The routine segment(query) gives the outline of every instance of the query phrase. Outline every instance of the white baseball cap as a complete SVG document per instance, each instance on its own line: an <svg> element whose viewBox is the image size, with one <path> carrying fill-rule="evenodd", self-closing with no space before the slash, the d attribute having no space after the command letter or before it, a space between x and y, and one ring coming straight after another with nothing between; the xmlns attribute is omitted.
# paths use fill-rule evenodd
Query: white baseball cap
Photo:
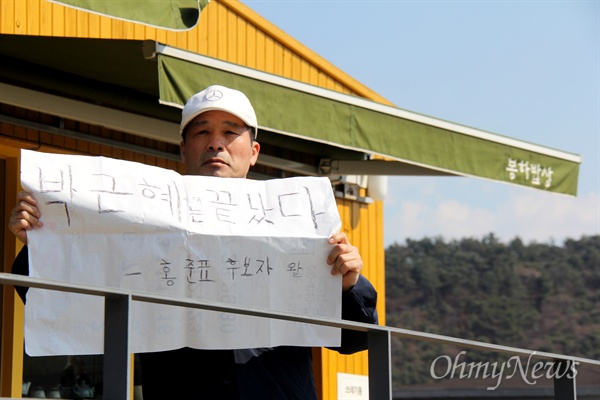
<svg viewBox="0 0 600 400"><path fill-rule="evenodd" d="M211 85L202 91L192 96L186 103L182 112L182 118L180 126L180 134L182 134L186 126L197 116L207 111L218 110L229 113L239 118L245 123L255 129L255 135L258 131L258 126L255 112L249 100L243 92L218 85Z"/></svg>

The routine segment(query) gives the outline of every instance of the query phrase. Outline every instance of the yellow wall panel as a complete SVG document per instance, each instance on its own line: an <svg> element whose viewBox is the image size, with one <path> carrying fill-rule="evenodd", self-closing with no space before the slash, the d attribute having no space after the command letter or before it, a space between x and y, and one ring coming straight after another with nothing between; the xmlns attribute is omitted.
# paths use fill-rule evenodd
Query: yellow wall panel
<svg viewBox="0 0 600 400"><path fill-rule="evenodd" d="M26 34L31 35L39 35L40 31L40 23L39 25L40 17L40 8L39 3L31 1L28 2L26 24L25 30L26 28Z"/></svg>
<svg viewBox="0 0 600 400"><path fill-rule="evenodd" d="M275 44L273 40L265 35L264 38L264 46L263 44L264 52L263 56L264 58L264 65L262 69L264 71L273 74L275 69L274 50Z"/></svg>
<svg viewBox="0 0 600 400"><path fill-rule="evenodd" d="M146 39L146 27L140 24L134 24L134 30L133 39L138 40L142 40Z"/></svg>
<svg viewBox="0 0 600 400"><path fill-rule="evenodd" d="M281 59L282 61L282 66L281 75L291 77L292 75L293 68L292 67L292 52L288 49L282 46L281 45L282 51Z"/></svg>
<svg viewBox="0 0 600 400"><path fill-rule="evenodd" d="M113 38L112 33L112 24L113 20L110 19L102 16L100 16L99 21L99 38L108 39Z"/></svg>
<svg viewBox="0 0 600 400"><path fill-rule="evenodd" d="M239 44L237 40L238 31L244 28L239 22L240 18L236 15L228 12L228 17L227 22L230 27L227 36L227 42L225 45L227 52L228 57L234 62L239 64L238 55Z"/></svg>
<svg viewBox="0 0 600 400"><path fill-rule="evenodd" d="M266 47L267 37L263 31L256 29L256 43L255 47L256 55L256 63L255 68L259 70L268 72L266 68Z"/></svg>
<svg viewBox="0 0 600 400"><path fill-rule="evenodd" d="M280 44L273 41L272 45L271 56L273 60L272 67L272 73L278 75L283 75L283 49Z"/></svg>
<svg viewBox="0 0 600 400"><path fill-rule="evenodd" d="M293 55L291 59L292 69L292 73L290 77L290 78L302 81L301 73L302 69L302 60L298 57L294 55Z"/></svg>
<svg viewBox="0 0 600 400"><path fill-rule="evenodd" d="M248 40L248 23L242 18L238 17L237 22L238 27L235 38L236 45L235 54L235 59L237 64L246 65L247 61L247 48L246 44Z"/></svg>
<svg viewBox="0 0 600 400"><path fill-rule="evenodd" d="M246 44L246 66L252 68L256 68L257 62L257 53L256 49L257 45L257 30L251 26L247 26L247 36L245 46Z"/></svg>
<svg viewBox="0 0 600 400"><path fill-rule="evenodd" d="M52 34L53 5L54 4L44 1L38 2L40 11L39 29L40 35L48 36Z"/></svg>
<svg viewBox="0 0 600 400"><path fill-rule="evenodd" d="M90 17L91 15L87 13L81 13L76 15L76 35L74 36L80 37L86 35L91 36L90 21Z"/></svg>
<svg viewBox="0 0 600 400"><path fill-rule="evenodd" d="M170 44L167 40L167 38L166 31L161 29L156 29L155 33L156 37L154 39L159 42L166 44Z"/></svg>
<svg viewBox="0 0 600 400"><path fill-rule="evenodd" d="M229 52L229 48L228 44L230 40L229 36L235 28L235 24L230 24L231 13L229 13L227 9L223 7L219 7L217 22L217 32L216 36L217 40L217 48L214 53L218 59L223 59L230 60L231 56Z"/></svg>
<svg viewBox="0 0 600 400"><path fill-rule="evenodd" d="M111 20L111 28L110 37L113 38L127 39L126 35L126 31L124 27L124 22L120 20L116 20L115 19Z"/></svg>
<svg viewBox="0 0 600 400"><path fill-rule="evenodd" d="M139 39L151 39L156 40L157 34L157 29L152 27L144 27L144 35L146 36Z"/></svg>
<svg viewBox="0 0 600 400"><path fill-rule="evenodd" d="M172 44L172 46L177 47L186 48L187 44L187 42L185 39L185 35L186 34L172 31L166 31L166 40L167 42Z"/></svg>
<svg viewBox="0 0 600 400"><path fill-rule="evenodd" d="M0 381L3 385L0 389L0 397L21 397L22 379L23 359L22 355L24 342L23 333L23 321L24 309L22 301L16 296L16 292L7 288L0 291L0 314L3 318L0 332L1 346L0 353L3 357L0 361ZM4 215L8 216L14 204L10 199L15 199L18 186L19 156L19 148L7 146L4 142L0 142L0 154L6 163L6 172L5 190L6 200L2 202ZM4 230L4 248L3 271L8 273L13 260L21 246L14 236L10 233L5 225ZM13 317L4 319L4 315Z"/></svg>
<svg viewBox="0 0 600 400"><path fill-rule="evenodd" d="M82 14L81 17L82 18L86 17L83 14L74 9L70 8L66 8L64 11L64 32L65 36L73 37L77 37L78 32L77 31L77 25L78 17Z"/></svg>
<svg viewBox="0 0 600 400"><path fill-rule="evenodd" d="M27 26L27 20L26 16L27 10L27 2L15 2L14 9L14 34L26 34Z"/></svg>
<svg viewBox="0 0 600 400"><path fill-rule="evenodd" d="M11 34L14 33L14 25L15 21L14 16L14 2L10 1L0 1L0 29L2 29L2 33L7 33Z"/></svg>
<svg viewBox="0 0 600 400"><path fill-rule="evenodd" d="M65 8L57 5L53 3L52 6L52 16L51 25L52 29L51 36L65 36L65 28L64 30L65 22Z"/></svg>
<svg viewBox="0 0 600 400"><path fill-rule="evenodd" d="M89 14L87 20L87 27L88 37L91 38L100 38L101 34L101 18L99 15ZM84 35L82 32L82 37L84 37Z"/></svg>
<svg viewBox="0 0 600 400"><path fill-rule="evenodd" d="M14 9L14 25L15 29L14 34L27 34L27 7L28 3L25 1L15 2Z"/></svg>
<svg viewBox="0 0 600 400"><path fill-rule="evenodd" d="M220 4L216 3L214 5L209 3L209 6L212 6L210 15L208 12L208 5L206 10L207 12L206 18L204 21L206 28L205 35L206 33L206 47L200 47L199 52L207 55L211 57L217 57L216 49L218 48L219 33L218 30L218 19L219 11L221 7Z"/></svg>
<svg viewBox="0 0 600 400"><path fill-rule="evenodd" d="M376 254L377 265L379 266L376 271L377 274L375 283L377 284L379 298L378 307L379 321L381 325L387 325L386 316L385 300L386 296L385 273L385 253L384 230L384 209L383 202L377 202L373 210L374 215L373 220L376 221L377 226L373 227L374 235L374 243L371 243L371 247Z"/></svg>
<svg viewBox="0 0 600 400"><path fill-rule="evenodd" d="M196 53L198 53L198 44L199 42L198 35L193 35L187 32L186 36L186 40L187 44L185 48L190 51Z"/></svg>

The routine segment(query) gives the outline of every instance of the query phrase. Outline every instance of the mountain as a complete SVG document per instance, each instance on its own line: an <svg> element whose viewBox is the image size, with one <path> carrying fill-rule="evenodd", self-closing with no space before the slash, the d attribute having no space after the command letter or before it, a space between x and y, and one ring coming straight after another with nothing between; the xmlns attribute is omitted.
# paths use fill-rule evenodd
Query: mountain
<svg viewBox="0 0 600 400"><path fill-rule="evenodd" d="M403 244L393 244L386 249L386 305L387 325L408 329L497 344L595 359L600 359L600 236L585 236L578 240L567 240L562 245L531 243L527 245L517 238L506 244L499 241L492 233L480 240L468 239L445 241L440 238L416 240L408 240ZM453 359L463 351L461 362L492 362L509 359L508 355L447 346L428 342L393 338L392 353L394 387L434 382L435 368L443 367L436 359Z"/></svg>

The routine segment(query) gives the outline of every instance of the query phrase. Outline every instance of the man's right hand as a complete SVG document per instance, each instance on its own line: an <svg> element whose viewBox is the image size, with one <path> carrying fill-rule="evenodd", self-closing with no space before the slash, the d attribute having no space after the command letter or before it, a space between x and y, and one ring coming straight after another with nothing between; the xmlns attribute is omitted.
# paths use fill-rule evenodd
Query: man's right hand
<svg viewBox="0 0 600 400"><path fill-rule="evenodd" d="M31 193L23 191L17 194L17 205L12 209L8 225L8 229L21 241L25 244L27 244L27 231L37 228L41 228L43 224L40 220L41 214L37 206L37 201Z"/></svg>

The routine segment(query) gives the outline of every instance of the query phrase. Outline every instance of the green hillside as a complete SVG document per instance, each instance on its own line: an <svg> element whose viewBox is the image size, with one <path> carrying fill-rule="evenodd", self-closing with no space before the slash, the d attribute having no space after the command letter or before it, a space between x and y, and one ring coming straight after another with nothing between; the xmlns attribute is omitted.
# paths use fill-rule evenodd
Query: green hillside
<svg viewBox="0 0 600 400"><path fill-rule="evenodd" d="M441 239L407 240L406 244L393 244L386 249L386 283L387 325L426 332L536 350L600 359L600 236L583 237L579 240L568 240L562 245L533 243L526 245L518 238L505 245L491 234L481 240L467 239L447 242ZM457 354L461 349L423 342L393 338L393 356L394 386L426 383L432 381L430 369L433 360L443 354ZM499 355L472 350L466 355L479 361L497 361Z"/></svg>

